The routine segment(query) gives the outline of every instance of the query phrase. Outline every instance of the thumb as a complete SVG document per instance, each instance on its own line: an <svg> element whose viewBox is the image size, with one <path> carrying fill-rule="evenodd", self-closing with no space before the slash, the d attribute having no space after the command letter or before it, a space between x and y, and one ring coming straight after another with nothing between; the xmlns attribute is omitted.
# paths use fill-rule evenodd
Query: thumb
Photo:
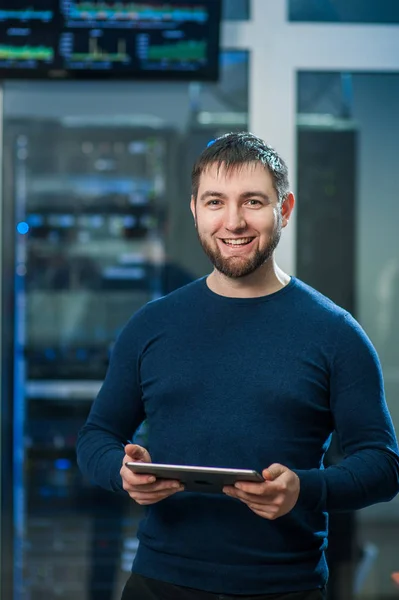
<svg viewBox="0 0 399 600"><path fill-rule="evenodd" d="M288 468L280 464L276 463L272 464L268 468L263 470L262 475L266 481L272 481L276 479L288 470Z"/></svg>
<svg viewBox="0 0 399 600"><path fill-rule="evenodd" d="M137 462L151 462L151 458L147 450L139 445L133 444L127 444L124 449L125 449L125 454L129 456L130 459Z"/></svg>

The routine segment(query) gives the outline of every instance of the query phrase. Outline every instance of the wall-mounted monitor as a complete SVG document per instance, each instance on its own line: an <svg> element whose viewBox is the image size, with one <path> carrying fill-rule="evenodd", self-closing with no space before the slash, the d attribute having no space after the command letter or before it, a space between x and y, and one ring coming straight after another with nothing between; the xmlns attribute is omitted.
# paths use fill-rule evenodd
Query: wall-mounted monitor
<svg viewBox="0 0 399 600"><path fill-rule="evenodd" d="M136 2L132 0L0 0L0 79L94 79L173 80L216 81L218 77L221 0L144 0Z"/></svg>

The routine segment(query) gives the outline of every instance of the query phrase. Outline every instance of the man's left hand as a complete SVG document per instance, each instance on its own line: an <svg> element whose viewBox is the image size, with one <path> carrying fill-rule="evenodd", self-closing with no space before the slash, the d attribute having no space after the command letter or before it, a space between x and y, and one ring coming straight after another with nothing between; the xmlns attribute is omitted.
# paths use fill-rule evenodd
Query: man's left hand
<svg viewBox="0 0 399 600"><path fill-rule="evenodd" d="M292 471L283 465L275 463L263 471L262 475L265 481L257 483L245 482L238 482L233 486L225 486L222 491L231 497L236 498L243 502L255 513L265 519L273 520L286 514L291 511L297 502L300 490L300 482L299 477Z"/></svg>

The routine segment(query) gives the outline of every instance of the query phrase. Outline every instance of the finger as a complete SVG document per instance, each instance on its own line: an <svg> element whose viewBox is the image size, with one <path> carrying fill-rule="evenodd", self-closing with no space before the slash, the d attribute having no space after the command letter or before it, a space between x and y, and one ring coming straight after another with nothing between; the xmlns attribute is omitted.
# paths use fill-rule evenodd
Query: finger
<svg viewBox="0 0 399 600"><path fill-rule="evenodd" d="M123 481L125 481L130 485L143 485L156 482L155 476L148 474L143 474L135 473L128 467L124 463L120 471L121 476Z"/></svg>
<svg viewBox="0 0 399 600"><path fill-rule="evenodd" d="M280 507L273 504L264 504L256 502L250 502L242 500L242 502L248 506L252 511L263 518L270 519L268 520L273 520L280 516Z"/></svg>
<svg viewBox="0 0 399 600"><path fill-rule="evenodd" d="M145 499L146 498L155 498L176 493L178 491L182 491L184 488L184 486L180 486L178 487L165 489L152 491L153 490L134 489L128 490L137 497Z"/></svg>
<svg viewBox="0 0 399 600"><path fill-rule="evenodd" d="M139 462L151 462L151 458L148 452L145 448L135 444L127 444L124 449L127 456L132 460Z"/></svg>
<svg viewBox="0 0 399 600"><path fill-rule="evenodd" d="M271 481L275 480L276 479L281 475L288 470L288 468L278 463L274 463L267 468L262 471L262 475L266 480Z"/></svg>
<svg viewBox="0 0 399 600"><path fill-rule="evenodd" d="M154 483L141 485L136 487L138 492L150 493L166 491L171 490L176 490L183 486L179 481L169 480L158 480ZM129 489L133 489L137 486L133 485Z"/></svg>
<svg viewBox="0 0 399 600"><path fill-rule="evenodd" d="M235 484L234 489L248 493L255 496L263 496L269 498L273 498L280 494L286 493L287 489L287 482L279 478L275 481L270 481L265 484Z"/></svg>
<svg viewBox="0 0 399 600"><path fill-rule="evenodd" d="M246 503L253 502L251 503L259 502L260 498L259 496L255 496L251 494L246 494L248 493L232 488L234 489L224 490L225 494L229 496L237 499L242 501Z"/></svg>
<svg viewBox="0 0 399 600"><path fill-rule="evenodd" d="M260 483L241 482L237 482L234 486L235 489L239 490L255 495L263 495L268 494L273 492L273 487L270 487L270 482Z"/></svg>
<svg viewBox="0 0 399 600"><path fill-rule="evenodd" d="M156 477L150 474L142 474L134 473L129 467L123 466L120 473L124 485L124 489L126 489L137 486L141 489L158 490L176 488L181 485L181 481L170 479L156 479Z"/></svg>
<svg viewBox="0 0 399 600"><path fill-rule="evenodd" d="M169 497L179 492L184 491L183 487L179 488L181 489L176 490L172 490L155 493L147 493L133 492L129 493L130 497L134 500L141 505L147 505L156 503Z"/></svg>
<svg viewBox="0 0 399 600"><path fill-rule="evenodd" d="M247 504L251 504L261 506L273 506L278 508L282 503L284 499L283 495L277 493L271 496L270 495L264 496L266 495L253 494L249 494L243 491L237 490L234 488L225 492L228 496L233 497Z"/></svg>
<svg viewBox="0 0 399 600"><path fill-rule="evenodd" d="M226 486L226 489L229 489L231 491L241 492L253 495L254 497L261 496L265 497L269 499L275 497L279 492L279 486L273 482L265 482L264 484L256 483L241 482L236 484L233 486Z"/></svg>
<svg viewBox="0 0 399 600"><path fill-rule="evenodd" d="M276 512L276 506L275 506L271 504L265 504L253 502L245 502L251 509L271 513Z"/></svg>
<svg viewBox="0 0 399 600"><path fill-rule="evenodd" d="M236 499L240 501L244 504L260 517L270 520L276 519L279 515L279 507L273 504L263 504L258 502L236 497Z"/></svg>

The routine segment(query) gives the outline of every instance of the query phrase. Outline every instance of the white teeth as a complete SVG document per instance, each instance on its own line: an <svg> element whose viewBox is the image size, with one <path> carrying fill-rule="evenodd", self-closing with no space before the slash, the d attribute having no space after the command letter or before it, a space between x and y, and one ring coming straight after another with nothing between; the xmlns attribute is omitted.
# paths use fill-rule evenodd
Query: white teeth
<svg viewBox="0 0 399 600"><path fill-rule="evenodd" d="M227 239L223 240L225 244L230 245L244 245L250 243L252 240L252 238L247 238L245 239L230 239L232 240Z"/></svg>

